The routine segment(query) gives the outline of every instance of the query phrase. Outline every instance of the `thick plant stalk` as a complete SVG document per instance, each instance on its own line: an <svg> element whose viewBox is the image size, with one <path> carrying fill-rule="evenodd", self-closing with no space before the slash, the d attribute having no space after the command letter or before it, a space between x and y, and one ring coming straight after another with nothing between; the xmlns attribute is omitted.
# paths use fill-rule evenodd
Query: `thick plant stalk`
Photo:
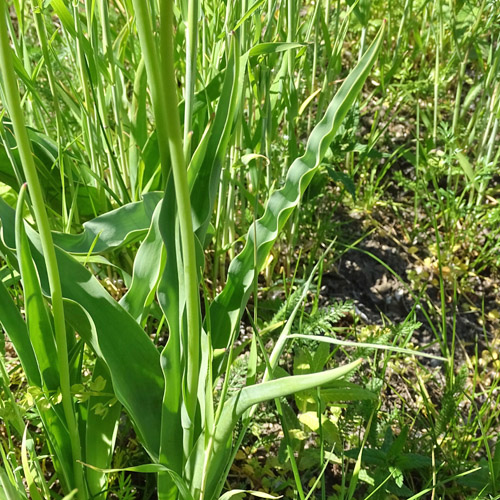
<svg viewBox="0 0 500 500"><path fill-rule="evenodd" d="M166 165L170 163L175 187L177 210L181 240L181 249L185 289L187 331L183 337L186 343L184 375L184 402L186 413L190 421L194 421L198 403L197 395L200 357L200 328L198 282L196 263L195 243L186 165L179 116L177 110L177 85L174 71L173 0L164 0L160 1L160 47L158 52L152 29L153 25L146 2L139 0L133 0L137 26L151 92L158 136L163 174L165 183L169 172ZM194 426L188 425L184 431L184 458L187 459L194 441ZM169 498L168 488L172 481L164 474L159 474L159 498Z"/></svg>
<svg viewBox="0 0 500 500"><path fill-rule="evenodd" d="M166 184L169 172L168 166L169 162L168 135L166 123L166 117L164 95L162 91L162 84L160 70L160 61L155 42L153 30L153 24L150 17L147 2L144 0L133 0L136 25L146 70L157 131L163 181L163 186L167 185Z"/></svg>
<svg viewBox="0 0 500 500"><path fill-rule="evenodd" d="M6 103L12 122L24 173L26 178L31 197L34 215L38 228L45 260L50 289L60 378L60 387L64 414L71 442L74 476L74 484L78 489L77 497L82 500L86 499L82 467L80 463L81 457L81 447L71 392L65 321L60 280L55 251L48 218L45 207L45 203L39 181L24 120L14 69L6 26L4 22L5 16L6 4L4 0L0 0L0 64L3 80Z"/></svg>
<svg viewBox="0 0 500 500"><path fill-rule="evenodd" d="M184 276L186 292L187 332L187 354L186 393L185 404L188 415L193 422L197 405L197 396L199 369L200 345L199 290L196 263L195 243L192 220L190 196L182 140L179 116L177 110L177 88L174 70L173 23L173 0L161 0L160 5L161 29L160 35L162 78L164 97L164 102L169 104L169 110L164 110L167 116L166 122L178 212L178 216L180 229ZM192 444L192 429L187 429L186 444L185 449L190 449Z"/></svg>

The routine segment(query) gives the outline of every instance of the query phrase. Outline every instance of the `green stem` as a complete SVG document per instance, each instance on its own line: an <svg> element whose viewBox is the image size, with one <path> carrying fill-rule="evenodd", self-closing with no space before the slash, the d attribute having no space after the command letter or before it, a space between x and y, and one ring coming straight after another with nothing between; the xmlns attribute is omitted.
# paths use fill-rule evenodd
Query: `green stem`
<svg viewBox="0 0 500 500"><path fill-rule="evenodd" d="M440 41L437 34L435 35L436 41L435 68L434 73L434 95L433 118L433 135L434 147L437 147L437 134L438 118L439 96L439 80L440 58Z"/></svg>
<svg viewBox="0 0 500 500"><path fill-rule="evenodd" d="M75 3L73 9L76 37L76 62L83 95L82 118L83 138L85 147L88 151L92 171L100 178L104 180L104 170L102 164L98 161L100 148L96 142L97 134L94 133L94 125L96 122L93 110L91 91L89 86L86 57L83 48L84 34L78 8ZM101 183L96 183L96 187L98 191L100 206L104 205L105 194Z"/></svg>
<svg viewBox="0 0 500 500"><path fill-rule="evenodd" d="M197 50L198 42L198 26L197 26L199 6L198 5L198 0L189 0L188 7L188 35L186 39L187 46L186 55L186 70L185 93L184 134L185 161L189 162L190 158L190 134L192 126L192 120L194 97L194 92L196 77Z"/></svg>
<svg viewBox="0 0 500 500"><path fill-rule="evenodd" d="M150 89L153 111L155 118L161 162L161 166L163 179L163 186L165 186L169 173L169 166L170 158L168 144L168 134L166 126L166 118L167 114L162 89L162 84L160 70L160 59L155 44L153 28L148 8L148 2L141 0L133 0L136 25Z"/></svg>
<svg viewBox="0 0 500 500"><path fill-rule="evenodd" d="M112 98L114 119L116 130L116 139L119 152L116 162L117 163L116 168L119 179L118 189L124 191L122 194L122 199L130 200L126 186L130 186L129 172L126 161L127 156L124 141L127 135L123 133L123 123L126 119L126 114L122 113L122 107L120 103L121 83L117 73L119 66L116 62L113 47L107 1L101 0L98 5L101 21L102 39L103 51L106 55L110 75L112 84ZM114 154L110 147L108 150L112 160L110 164L110 169L113 170L114 158ZM104 103L103 92L99 94ZM105 118L105 113L102 113L103 119ZM106 138L104 130L103 134Z"/></svg>
<svg viewBox="0 0 500 500"><path fill-rule="evenodd" d="M64 415L71 443L75 485L78 489L78 498L82 500L86 498L82 467L80 463L81 457L81 450L78 430L70 387L70 376L67 349L66 330L61 287L56 255L42 191L39 181L24 120L11 54L8 35L4 22L6 5L5 0L0 0L0 62L0 66L3 76L4 92L6 103L12 122L21 160L31 197L35 219L38 227L44 257L46 265L50 289L60 377L60 385Z"/></svg>
<svg viewBox="0 0 500 500"><path fill-rule="evenodd" d="M32 0L33 10L36 30L38 35L46 68L48 82L51 94L54 113L56 124L56 129L58 152L57 158L61 175L62 203L62 211L64 230L68 229L70 225L66 200L66 182L64 172L63 150L62 139L63 128L62 115L58 97L54 74L50 57L46 28L43 19L42 8L43 6L41 0ZM71 199L75 196L72 184L70 184Z"/></svg>
<svg viewBox="0 0 500 500"><path fill-rule="evenodd" d="M177 111L177 87L174 67L173 0L160 0L160 15L161 23L160 44L162 57L161 64L161 77L163 85L164 102L169 104L169 109L165 108L166 122L178 212L183 260L184 280L186 287L187 337L187 358L186 391L185 403L188 416L194 421L197 404L197 396L199 369L200 347L199 289L196 262L195 242L192 221L190 197L182 139L179 115ZM186 430L185 441L186 447L190 449L193 442L193 426Z"/></svg>
<svg viewBox="0 0 500 500"><path fill-rule="evenodd" d="M180 123L178 111L177 85L174 68L173 0L160 0L160 41L159 52L155 41L151 18L146 1L133 0L138 32L150 88L159 144L163 175L165 184L169 173L168 165L170 162L175 188L182 250L186 306L187 332L184 338L187 344L186 363L184 378L184 402L188 419L194 421L198 400L197 396L200 356L199 282L197 274L195 244L191 211L190 196ZM184 440L184 458L186 461L194 441L194 426L190 425L185 429ZM159 475L159 498L169 494L163 490L163 484L169 484Z"/></svg>

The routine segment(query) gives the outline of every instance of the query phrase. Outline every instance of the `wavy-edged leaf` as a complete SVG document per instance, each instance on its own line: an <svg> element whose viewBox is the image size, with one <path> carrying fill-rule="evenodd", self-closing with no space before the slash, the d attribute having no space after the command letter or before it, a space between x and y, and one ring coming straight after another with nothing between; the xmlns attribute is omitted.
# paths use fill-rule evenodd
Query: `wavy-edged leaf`
<svg viewBox="0 0 500 500"><path fill-rule="evenodd" d="M132 281L128 291L119 302L121 306L131 314L140 325L146 319L148 310L155 295L157 286L164 263L164 247L159 228L159 217L161 206L158 205L153 215L150 228L146 237L140 246L134 261Z"/></svg>
<svg viewBox="0 0 500 500"><path fill-rule="evenodd" d="M210 313L211 317L213 343L215 348L225 348L240 319L252 289L255 273L261 270L277 237L291 213L298 203L304 191L314 175L322 159L348 111L357 97L375 61L382 42L385 23L374 41L355 68L350 73L331 102L322 120L316 125L309 138L304 155L294 161L289 169L284 186L270 196L263 217L256 221L249 229L245 246L241 253L231 262L225 287L212 304ZM258 251L254 259L254 247Z"/></svg>
<svg viewBox="0 0 500 500"><path fill-rule="evenodd" d="M160 464L154 463L128 467L122 468L100 468L92 465L93 464L82 464L92 469L100 471L107 474L111 473L124 472L150 473L168 472L170 470L168 468Z"/></svg>
<svg viewBox="0 0 500 500"><path fill-rule="evenodd" d="M78 235L53 232L54 243L67 252L79 254L87 254L92 247L92 253L100 253L114 249L136 239L145 233L150 227L153 213L163 194L159 192L152 192L144 195L142 202L132 202L95 218L83 224L84 231Z"/></svg>

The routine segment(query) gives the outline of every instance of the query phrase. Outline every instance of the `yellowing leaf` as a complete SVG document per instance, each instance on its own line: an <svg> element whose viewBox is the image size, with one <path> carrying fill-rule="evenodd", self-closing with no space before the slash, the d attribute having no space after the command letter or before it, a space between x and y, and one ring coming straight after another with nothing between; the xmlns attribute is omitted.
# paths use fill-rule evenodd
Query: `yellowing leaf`
<svg viewBox="0 0 500 500"><path fill-rule="evenodd" d="M493 311L489 311L487 315L490 320L496 320L500 319L500 311L498 310L491 310Z"/></svg>
<svg viewBox="0 0 500 500"><path fill-rule="evenodd" d="M311 412L306 412L299 415L299 421L313 431L317 431L319 428L319 420L316 412L309 411Z"/></svg>
<svg viewBox="0 0 500 500"><path fill-rule="evenodd" d="M328 443L337 445L340 444L340 434L337 426L333 420L327 418L324 414L321 417L322 430L323 436ZM311 411L303 413L299 417L299 421L314 432L319 432L319 420L316 412ZM333 417L334 419L337 417Z"/></svg>

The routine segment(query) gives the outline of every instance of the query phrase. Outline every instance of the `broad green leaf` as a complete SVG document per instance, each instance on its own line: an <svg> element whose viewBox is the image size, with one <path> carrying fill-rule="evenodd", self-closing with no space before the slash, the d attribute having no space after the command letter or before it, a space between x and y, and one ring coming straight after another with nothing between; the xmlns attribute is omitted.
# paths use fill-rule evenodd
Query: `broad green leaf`
<svg viewBox="0 0 500 500"><path fill-rule="evenodd" d="M314 372L320 371L324 369L327 362L330 357L330 347L326 344L319 344L314 353L312 358L311 371Z"/></svg>
<svg viewBox="0 0 500 500"><path fill-rule="evenodd" d="M128 204L99 216L83 224L84 231L79 234L72 234L53 232L54 243L69 252L74 253L87 254L93 243L97 241L93 251L98 254L118 247L138 238L147 231L151 223L151 217L156 206L161 199L163 193L155 192L144 194L142 201ZM58 155L57 144L45 135L32 129L28 129L28 133L41 184L48 204L58 210L61 203L61 174L58 168L54 168L58 163ZM95 189L91 186L76 183L78 207L81 214L91 213L90 208L93 203L97 205L97 197ZM4 182L17 190L20 186L4 147L0 143L0 182ZM7 140L11 148L14 161L20 165L17 147L12 130L12 124L5 119L3 123ZM91 171L87 169L82 173L83 177L92 176ZM81 208L89 204L87 209ZM84 169L82 165L80 172Z"/></svg>
<svg viewBox="0 0 500 500"><path fill-rule="evenodd" d="M475 177L474 170L467 157L461 152L457 152L456 154L458 161L470 183L477 189L478 187Z"/></svg>
<svg viewBox="0 0 500 500"><path fill-rule="evenodd" d="M329 444L334 445L341 446L341 439L339 430L337 425L332 420L328 419L325 415L321 415L321 420L323 437ZM316 433L319 429L319 419L316 411L310 411L299 415L299 420L310 429Z"/></svg>
<svg viewBox="0 0 500 500"><path fill-rule="evenodd" d="M431 457L413 453L406 453L401 455L396 459L396 463L398 467L402 470L409 470L421 468L432 467L432 461Z"/></svg>
<svg viewBox="0 0 500 500"><path fill-rule="evenodd" d="M216 493L230 448L230 440L231 434L239 419L247 409L256 404L273 399L293 394L298 391L305 390L324 385L343 377L353 371L362 363L362 358L346 365L324 372L286 377L243 388L235 395L225 402L222 412L214 433L214 447L206 478L207 482L207 498L211 498Z"/></svg>
<svg viewBox="0 0 500 500"><path fill-rule="evenodd" d="M79 305L75 307L67 306L66 319L105 361L110 371L116 396L129 413L136 426L144 445L153 458L157 458L159 449L160 410L164 384L160 364L160 356L150 339L136 322L105 290L87 269L62 250L56 247L56 252L61 280L63 297ZM48 282L38 234L30 228L26 228L28 237L33 246L31 250L44 294L48 295ZM14 248L14 211L0 199L0 215L3 244L8 248Z"/></svg>
<svg viewBox="0 0 500 500"><path fill-rule="evenodd" d="M387 453L388 460L392 463L393 459L395 459L400 456L403 452L404 447L405 447L409 429L408 426L404 426L401 430L398 436L394 440L389 449Z"/></svg>
<svg viewBox="0 0 500 500"><path fill-rule="evenodd" d="M169 382L165 386L162 403L161 424L160 461L179 474L182 473L183 462L182 453L178 451L183 449L183 432L181 419L183 363L181 347L182 341L182 321L184 305L184 297L180 295L183 290L183 274L182 263L178 257L180 253L180 239L176 219L175 194L172 175L168 179L160 216L160 230L165 246L167 258L157 291L158 301L165 315L169 328L169 337L166 345L161 354L161 364L164 380ZM167 491L167 487L162 488Z"/></svg>
<svg viewBox="0 0 500 500"><path fill-rule="evenodd" d="M67 252L81 254L87 254L93 245L92 253L100 253L114 249L136 239L146 233L151 224L152 215L163 194L156 192L145 194L141 202L130 203L95 218L83 224L84 231L78 235L53 232L53 239L55 244Z"/></svg>
<svg viewBox="0 0 500 500"><path fill-rule="evenodd" d="M339 383L339 387L334 387L322 388L320 395L322 401L326 403L333 403L343 401L377 400L377 395L368 390L353 384L344 381Z"/></svg>
<svg viewBox="0 0 500 500"><path fill-rule="evenodd" d="M118 399L130 415L142 442L152 457L157 459L159 450L160 406L163 384L158 353L147 336L134 319L115 302L108 295L89 273L90 279L86 286L76 290L65 302L65 313L67 320L106 363L111 375L114 391ZM104 300L106 296L110 298L110 302ZM63 282L63 294L66 294Z"/></svg>
<svg viewBox="0 0 500 500"><path fill-rule="evenodd" d="M294 375L301 375L311 373L312 359L312 353L308 350L299 348L295 350L293 361L293 371Z"/></svg>
<svg viewBox="0 0 500 500"><path fill-rule="evenodd" d="M331 102L324 116L312 132L307 143L305 154L293 162L289 170L284 186L270 195L264 215L251 226L247 234L247 240L244 249L231 263L225 288L212 304L210 313L214 348L226 348L232 332L236 329L252 289L255 273L261 270L274 243L288 218L298 204L305 189L311 180L345 116L357 97L375 61L382 41L385 23L375 39L358 64L350 73ZM254 247L258 253L254 259Z"/></svg>
<svg viewBox="0 0 500 500"><path fill-rule="evenodd" d="M23 494L19 493L9 479L7 473L2 469L0 469L0 485L3 487L0 491L0 500L26 500L27 497Z"/></svg>
<svg viewBox="0 0 500 500"><path fill-rule="evenodd" d="M140 247L135 258L133 270L132 282L127 292L122 298L119 303L140 324L146 319L149 307L155 296L157 286L162 268L164 264L164 248L158 224L159 217L161 206L158 205L153 215L151 226L147 235Z"/></svg>

